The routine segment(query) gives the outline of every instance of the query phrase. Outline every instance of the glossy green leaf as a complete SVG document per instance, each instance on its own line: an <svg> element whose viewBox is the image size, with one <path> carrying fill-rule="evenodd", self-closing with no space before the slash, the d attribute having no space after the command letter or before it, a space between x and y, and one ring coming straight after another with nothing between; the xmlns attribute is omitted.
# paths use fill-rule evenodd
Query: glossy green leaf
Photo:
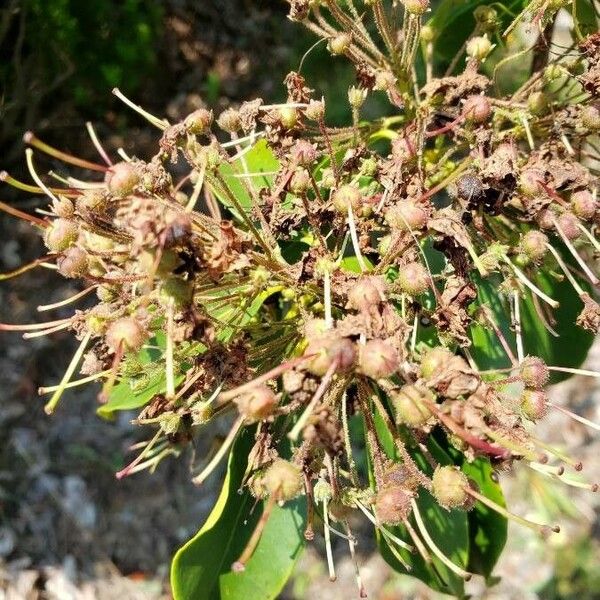
<svg viewBox="0 0 600 600"><path fill-rule="evenodd" d="M259 140L252 149L243 155L243 159L238 159L232 163L224 163L219 170L229 189L246 212L251 212L252 200L247 189L239 175L244 173L244 165L252 176L245 178L248 185L257 191L271 185L272 177L271 173L278 170L280 164L264 139ZM237 213L228 196L224 194L219 185L215 185L214 190L219 200L235 214ZM265 176L256 176L257 173L265 173Z"/></svg>
<svg viewBox="0 0 600 600"><path fill-rule="evenodd" d="M235 443L229 458L227 475L218 500L205 524L195 536L177 551L171 566L171 582L174 600L256 600L268 600L276 598L286 582L303 547L303 500L288 503L283 507L275 507L256 549L243 573L231 573L230 568L232 563L239 558L261 515L262 507L247 493L239 494L239 490L246 467L246 459L253 443L252 432L244 430Z"/></svg>
<svg viewBox="0 0 600 600"><path fill-rule="evenodd" d="M483 575L488 579L491 575L494 567L504 548L507 537L507 520L480 502L476 502L472 510L468 513L470 537L470 549L468 571ZM493 470L488 459L483 457L479 457L471 463L464 461L461 468L466 475L477 484L480 492L493 501L502 506L506 506L501 486L492 479Z"/></svg>
<svg viewBox="0 0 600 600"><path fill-rule="evenodd" d="M570 367L578 367L584 360L593 341L593 335L576 325L576 319L582 307L582 303L567 280L557 281L540 269L535 278L535 284L543 291L559 303L559 307L551 311L555 321L553 327L559 337L553 336L545 327L536 310L529 291L520 302L524 348L525 354L540 356L550 365ZM473 345L472 354L478 366L482 369L502 368L510 366L510 361L499 343L493 329L474 324L471 328ZM478 292L478 303L491 309L495 320L515 353L516 353L516 338L511 326L511 315L506 296L501 296L498 291L498 282L493 278L483 281L476 281ZM553 381L558 381L565 376L554 376Z"/></svg>

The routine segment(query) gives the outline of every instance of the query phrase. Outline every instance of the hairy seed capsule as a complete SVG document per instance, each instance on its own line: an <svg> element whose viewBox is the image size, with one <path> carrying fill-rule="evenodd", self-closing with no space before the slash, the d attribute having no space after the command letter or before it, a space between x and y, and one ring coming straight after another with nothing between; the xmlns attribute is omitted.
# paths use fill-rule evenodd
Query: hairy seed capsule
<svg viewBox="0 0 600 600"><path fill-rule="evenodd" d="M284 459L276 459L268 468L265 473L263 483L269 495L275 495L278 500L283 501L287 501L293 499L299 495L302 489L302 476L300 468L294 464Z"/></svg>
<svg viewBox="0 0 600 600"><path fill-rule="evenodd" d="M347 307L351 309L367 312L373 307L378 305L385 300L385 294L387 286L385 280L379 276L363 276L357 280L348 293L348 300Z"/></svg>
<svg viewBox="0 0 600 600"><path fill-rule="evenodd" d="M547 394L540 390L524 389L520 398L520 404L521 410L525 417L531 421L535 422L543 418L547 413Z"/></svg>
<svg viewBox="0 0 600 600"><path fill-rule="evenodd" d="M522 171L519 180L519 187L521 191L525 196L532 197L536 196L544 192L543 188L540 184L544 182L544 175L540 170L533 168L529 168Z"/></svg>
<svg viewBox="0 0 600 600"><path fill-rule="evenodd" d="M548 250L547 246L548 238L545 234L538 230L529 230L523 237L521 241L521 250L529 259L535 262L539 261L544 257Z"/></svg>
<svg viewBox="0 0 600 600"><path fill-rule="evenodd" d="M209 130L213 121L213 115L212 111L206 109L200 108L189 114L184 120L184 126L189 133L196 135L201 135L207 133Z"/></svg>
<svg viewBox="0 0 600 600"><path fill-rule="evenodd" d="M600 110L598 107L589 105L583 108L581 112L581 121L583 126L587 129L594 132L600 131Z"/></svg>
<svg viewBox="0 0 600 600"><path fill-rule="evenodd" d="M440 347L436 347L431 349L422 357L420 367L420 374L423 379L427 381L436 377L445 371L449 363L453 359L454 354L446 348Z"/></svg>
<svg viewBox="0 0 600 600"><path fill-rule="evenodd" d="M437 501L440 505L448 510L458 508L467 509L471 504L471 498L465 489L469 487L469 482L467 476L456 467L450 466L442 466L435 469L432 481L432 492Z"/></svg>
<svg viewBox="0 0 600 600"><path fill-rule="evenodd" d="M72 246L66 250L57 262L58 270L64 277L71 278L78 278L84 276L88 271L88 262L87 253L82 249L76 246Z"/></svg>
<svg viewBox="0 0 600 600"><path fill-rule="evenodd" d="M468 56L482 62L490 53L493 47L486 34L483 36L476 36L467 41L466 52Z"/></svg>
<svg viewBox="0 0 600 600"><path fill-rule="evenodd" d="M298 112L296 108L286 106L279 109L279 119L282 125L286 129L291 129L295 127L298 121Z"/></svg>
<svg viewBox="0 0 600 600"><path fill-rule="evenodd" d="M373 379L377 379L389 377L398 370L400 361L398 353L396 349L389 341L375 339L359 345L359 354L358 365L361 372L365 375Z"/></svg>
<svg viewBox="0 0 600 600"><path fill-rule="evenodd" d="M105 340L107 344L112 351L116 352L118 348L122 346L125 350L136 351L140 349L147 337L144 329L140 323L133 317L123 317L113 322L108 328L105 335Z"/></svg>
<svg viewBox="0 0 600 600"><path fill-rule="evenodd" d="M468 202L471 202L479 200L483 197L485 191L481 179L472 174L467 173L458 179L456 185L456 190L458 198Z"/></svg>
<svg viewBox="0 0 600 600"><path fill-rule="evenodd" d="M541 358L533 356L527 356L522 362L520 366L520 371L519 375L525 386L529 388L538 389L542 389L548 382L550 373L546 363Z"/></svg>
<svg viewBox="0 0 600 600"><path fill-rule="evenodd" d="M267 418L272 415L278 404L277 396L272 389L265 385L261 385L254 388L245 394L236 399L235 402L241 415L245 417L248 422L256 422Z"/></svg>
<svg viewBox="0 0 600 600"><path fill-rule="evenodd" d="M587 190L581 190L572 194L571 201L572 210L576 216L584 220L592 220L596 213L598 204L591 192Z"/></svg>
<svg viewBox="0 0 600 600"><path fill-rule="evenodd" d="M357 187L347 184L342 186L334 192L332 199L333 206L340 214L348 214L348 206L350 206L355 213L360 209L363 199L361 191Z"/></svg>
<svg viewBox="0 0 600 600"><path fill-rule="evenodd" d="M490 118L492 111L491 103L487 97L482 95L472 95L467 98L464 103L462 109L462 116L469 122L478 123L478 124L486 122Z"/></svg>
<svg viewBox="0 0 600 600"><path fill-rule="evenodd" d="M547 95L544 92L538 91L530 94L527 101L527 105L530 112L534 115L540 115L546 112L548 108L549 102Z"/></svg>
<svg viewBox="0 0 600 600"><path fill-rule="evenodd" d="M409 517L411 510L411 504L412 494L398 486L388 486L378 491L375 501L375 513L380 524L387 525L400 525Z"/></svg>
<svg viewBox="0 0 600 600"><path fill-rule="evenodd" d="M305 110L305 114L308 119L312 121L320 121L324 118L325 114L325 106L324 102L312 99L309 103Z"/></svg>
<svg viewBox="0 0 600 600"><path fill-rule="evenodd" d="M430 283L430 278L427 270L421 263L415 262L401 266L398 271L398 276L395 283L401 292L405 293L411 296L417 296L424 293L429 289Z"/></svg>
<svg viewBox="0 0 600 600"><path fill-rule="evenodd" d="M313 374L321 377L325 375L335 361L337 363L336 372L346 372L352 369L356 360L356 353L355 344L347 338L329 337L319 337L308 343L305 353L307 355L316 354L306 365L307 370Z"/></svg>
<svg viewBox="0 0 600 600"><path fill-rule="evenodd" d="M419 16L424 14L429 8L430 0L402 0L402 3L408 13Z"/></svg>
<svg viewBox="0 0 600 600"><path fill-rule="evenodd" d="M221 129L230 134L236 133L241 130L242 125L240 113L239 111L233 108L228 108L221 113L217 120L217 123Z"/></svg>
<svg viewBox="0 0 600 600"><path fill-rule="evenodd" d="M122 198L127 196L132 193L140 181L140 175L137 168L132 164L124 161L114 164L106 173L105 181L110 192L115 196Z"/></svg>
<svg viewBox="0 0 600 600"><path fill-rule="evenodd" d="M407 199L399 202L389 208L385 214L385 220L392 229L400 231L420 230L426 226L428 217L427 211L413 199Z"/></svg>
<svg viewBox="0 0 600 600"><path fill-rule="evenodd" d="M51 252L62 252L75 243L78 237L78 226L72 221L67 219L59 218L54 220L44 233L44 243Z"/></svg>
<svg viewBox="0 0 600 600"><path fill-rule="evenodd" d="M579 227L579 220L575 216L575 215L569 212L564 212L557 218L557 222L561 230L566 237L570 240L574 240L578 238L583 234Z"/></svg>
<svg viewBox="0 0 600 600"><path fill-rule="evenodd" d="M317 151L315 146L306 140L300 140L296 141L290 152L291 156L293 162L300 166L308 166L317 159Z"/></svg>
<svg viewBox="0 0 600 600"><path fill-rule="evenodd" d="M408 385L408 384L397 390L390 392L390 397L395 410L396 422L411 427L417 428L421 427L431 418L432 414L426 405L422 400L433 401L434 398L430 391L415 385Z"/></svg>
<svg viewBox="0 0 600 600"><path fill-rule="evenodd" d="M289 187L290 191L294 194L299 196L303 194L307 190L311 183L310 176L307 170L303 168L297 168L294 172L290 180Z"/></svg>
<svg viewBox="0 0 600 600"><path fill-rule="evenodd" d="M330 52L334 55L341 55L345 53L348 49L352 42L352 38L350 34L344 33L340 33L334 37L329 40L328 44L328 48Z"/></svg>

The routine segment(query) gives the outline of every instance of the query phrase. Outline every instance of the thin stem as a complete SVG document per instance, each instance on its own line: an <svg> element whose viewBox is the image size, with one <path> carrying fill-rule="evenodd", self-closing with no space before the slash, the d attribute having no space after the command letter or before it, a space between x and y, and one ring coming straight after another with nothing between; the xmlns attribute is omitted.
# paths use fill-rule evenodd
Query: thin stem
<svg viewBox="0 0 600 600"><path fill-rule="evenodd" d="M332 582L337 579L335 571L335 565L334 565L331 541L329 525L328 504L327 498L323 498L322 502L323 504L324 535L325 540L327 561L329 574L329 580Z"/></svg>
<svg viewBox="0 0 600 600"><path fill-rule="evenodd" d="M149 121L153 125L159 129L164 130L169 126L169 122L165 119L161 119L152 114L145 110L140 106L134 103L125 96L118 88L113 88L112 93L116 96L129 107Z"/></svg>
<svg viewBox="0 0 600 600"><path fill-rule="evenodd" d="M519 268L511 262L507 255L503 255L503 258L505 261L512 269L515 273L518 279L535 294L545 302L554 308L558 308L559 303L551 298L547 295L531 282Z"/></svg>
<svg viewBox="0 0 600 600"><path fill-rule="evenodd" d="M56 302L51 304L44 305L40 305L36 308L38 312L42 312L59 308L63 307L72 303L78 300L86 295L93 290L96 289L97 285L92 285L87 288L64 300Z"/></svg>

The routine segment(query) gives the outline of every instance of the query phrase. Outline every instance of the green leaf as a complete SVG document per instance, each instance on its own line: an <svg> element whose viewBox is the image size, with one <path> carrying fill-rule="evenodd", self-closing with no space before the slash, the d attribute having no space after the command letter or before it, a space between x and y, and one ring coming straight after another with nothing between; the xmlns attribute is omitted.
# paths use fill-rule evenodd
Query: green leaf
<svg viewBox="0 0 600 600"><path fill-rule="evenodd" d="M303 547L303 501L288 502L284 507L275 507L264 530L260 541L244 573L230 573L231 564L238 559L252 534L263 509L248 493L238 494L246 468L246 459L253 443L253 433L245 428L236 441L228 462L227 476L216 504L204 525L196 535L177 551L171 566L171 582L174 600L246 600L268 600L276 598L286 582Z"/></svg>
<svg viewBox="0 0 600 600"><path fill-rule="evenodd" d="M488 579L491 575L494 567L504 548L507 537L507 520L480 502L476 502L472 510L468 513L470 537L470 549L468 571L483 575ZM461 468L466 475L477 484L480 492L488 498L502 506L506 506L501 486L492 479L493 470L488 459L483 457L479 457L470 463L464 460Z"/></svg>
<svg viewBox="0 0 600 600"><path fill-rule="evenodd" d="M560 303L558 307L551 312L555 322L552 326L559 337L554 336L545 328L528 291L520 303L524 349L525 353L541 357L549 365L569 367L579 367L584 360L594 339L593 335L576 325L576 319L582 307L582 303L567 280L557 281L545 271L539 270L535 278L535 284L544 292ZM498 282L494 277L486 280L475 280L478 291L477 304L488 307L492 311L494 318L514 352L516 352L516 339L511 327L511 316L507 298L498 294ZM471 338L473 342L472 354L479 368L484 369L502 368L510 366L510 361L492 329L474 324L471 328ZM553 382L565 379L566 375L553 375ZM586 283L580 282L583 287Z"/></svg>
<svg viewBox="0 0 600 600"><path fill-rule="evenodd" d="M244 163L250 174L263 173L270 173L279 170L279 162L267 144L265 140L259 140L250 151L232 163L225 163L219 168L220 173L230 190L244 210L249 213L251 212L252 200L241 178L235 175L244 174ZM258 191L263 188L271 185L273 177L267 174L261 177L254 176L245 178L248 185ZM236 215L237 213L230 200L222 191L219 185L215 185L214 190L219 200Z"/></svg>

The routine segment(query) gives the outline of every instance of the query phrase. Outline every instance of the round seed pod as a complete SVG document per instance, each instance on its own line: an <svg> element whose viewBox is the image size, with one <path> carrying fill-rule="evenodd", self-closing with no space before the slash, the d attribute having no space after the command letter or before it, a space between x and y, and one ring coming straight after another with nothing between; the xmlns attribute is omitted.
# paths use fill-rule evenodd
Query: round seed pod
<svg viewBox="0 0 600 600"><path fill-rule="evenodd" d="M289 188L292 193L296 195L303 195L311 184L310 176L307 170L303 168L297 168L294 172L290 180Z"/></svg>
<svg viewBox="0 0 600 600"><path fill-rule="evenodd" d="M521 410L524 416L531 421L535 422L541 419L546 415L548 410L547 403L547 394L540 390L524 389L520 398L520 404Z"/></svg>
<svg viewBox="0 0 600 600"><path fill-rule="evenodd" d="M375 339L359 345L359 351L358 366L360 371L365 375L373 379L379 379L389 377L398 370L400 361L398 353L395 347L390 342L383 340Z"/></svg>
<svg viewBox="0 0 600 600"><path fill-rule="evenodd" d="M228 108L221 113L217 120L218 126L224 131L231 134L236 133L241 130L242 126L241 117L239 111L233 108Z"/></svg>
<svg viewBox="0 0 600 600"><path fill-rule="evenodd" d="M58 270L64 277L71 278L76 278L81 277L87 274L89 265L88 262L87 253L82 249L76 246L73 246L64 251L64 252L57 262Z"/></svg>
<svg viewBox="0 0 600 600"><path fill-rule="evenodd" d="M344 33L340 33L335 36L329 40L328 44L328 48L330 52L334 55L342 55L347 51L350 46L352 42L352 38L350 34Z"/></svg>
<svg viewBox="0 0 600 600"><path fill-rule="evenodd" d="M543 388L548 383L550 372L546 364L541 358L533 356L528 356L521 362L520 367L519 376L526 387L538 390Z"/></svg>
<svg viewBox="0 0 600 600"><path fill-rule="evenodd" d="M429 0L402 0L402 4L403 4L408 13L419 16L424 14L428 10L430 5Z"/></svg>
<svg viewBox="0 0 600 600"><path fill-rule="evenodd" d="M425 388L408 384L397 390L390 392L390 397L395 410L396 420L397 424L404 424L410 427L417 428L421 427L431 418L432 414L426 405L423 400L434 401L433 395Z"/></svg>
<svg viewBox="0 0 600 600"><path fill-rule="evenodd" d="M488 97L481 95L472 95L465 100L462 109L462 116L469 122L480 124L486 122L490 118L492 111L492 107Z"/></svg>
<svg viewBox="0 0 600 600"><path fill-rule="evenodd" d="M147 333L140 323L133 317L123 317L110 324L105 335L105 340L110 349L115 352L122 346L125 350L132 351L136 351L140 349L147 337Z"/></svg>
<svg viewBox="0 0 600 600"><path fill-rule="evenodd" d="M279 109L279 119L283 127L287 129L291 129L297 125L298 119L298 110L295 108L286 106Z"/></svg>
<svg viewBox="0 0 600 600"><path fill-rule="evenodd" d="M262 420L271 416L278 404L278 400L276 395L272 389L265 385L260 385L250 390L250 391L235 399L235 402L241 415L245 417L248 422L254 422Z"/></svg>
<svg viewBox="0 0 600 600"><path fill-rule="evenodd" d="M469 482L467 476L456 467L450 466L442 466L436 468L432 480L432 492L434 497L441 506L447 509L468 509L472 504L472 500L466 490L469 486Z"/></svg>
<svg viewBox="0 0 600 600"><path fill-rule="evenodd" d="M187 115L183 122L186 129L190 133L196 135L201 135L206 133L209 131L213 121L213 115L212 111L206 109L200 108Z"/></svg>
<svg viewBox="0 0 600 600"><path fill-rule="evenodd" d="M331 337L320 337L315 339L309 343L304 354L316 354L306 365L307 370L313 374L321 377L325 375L333 363L337 362L337 372L346 372L352 369L356 361L356 353L355 344L347 338Z"/></svg>
<svg viewBox="0 0 600 600"><path fill-rule="evenodd" d="M351 309L368 312L372 306L376 306L385 300L385 293L387 286L385 280L379 276L361 276L351 288L348 294L348 300L347 307Z"/></svg>
<svg viewBox="0 0 600 600"><path fill-rule="evenodd" d="M64 251L75 243L78 237L79 232L76 223L70 220L62 218L58 218L53 221L49 227L45 230L44 237L45 244L50 251L56 253Z"/></svg>
<svg viewBox="0 0 600 600"><path fill-rule="evenodd" d="M325 107L324 102L312 99L309 103L305 110L305 114L308 119L312 121L319 121L323 119L325 115Z"/></svg>
<svg viewBox="0 0 600 600"><path fill-rule="evenodd" d="M542 194L544 190L541 184L544 182L544 174L539 169L531 168L527 168L522 171L519 178L519 189L525 196L532 197Z"/></svg>
<svg viewBox="0 0 600 600"><path fill-rule="evenodd" d="M541 229L548 230L554 230L554 222L555 214L553 210L549 209L542 209L536 216L536 222Z"/></svg>
<svg viewBox="0 0 600 600"><path fill-rule="evenodd" d="M530 112L534 115L540 115L546 112L548 108L549 104L549 100L547 95L544 92L538 91L530 94L527 101L527 105Z"/></svg>
<svg viewBox="0 0 600 600"><path fill-rule="evenodd" d="M582 233L579 227L579 221L576 216L572 213L568 212L563 212L556 220L563 234L570 240L574 240L580 237Z"/></svg>
<svg viewBox="0 0 600 600"><path fill-rule="evenodd" d="M388 486L378 491L375 501L375 512L378 520L381 524L388 525L400 525L408 518L411 512L411 504L412 494L398 486Z"/></svg>
<svg viewBox="0 0 600 600"><path fill-rule="evenodd" d="M347 184L342 186L333 193L332 200L333 206L340 214L348 214L348 206L350 206L355 213L359 210L362 204L363 198L361 191L357 187Z"/></svg>
<svg viewBox="0 0 600 600"><path fill-rule="evenodd" d="M592 193L587 190L581 190L572 194L571 199L571 204L573 212L577 217L587 221L591 220L595 215L597 210L598 204Z"/></svg>
<svg viewBox="0 0 600 600"><path fill-rule="evenodd" d="M67 218L67 219L73 217L75 208L72 200L63 196L59 196L57 200L53 200L52 205L52 209L58 217Z"/></svg>
<svg viewBox="0 0 600 600"><path fill-rule="evenodd" d="M347 520L350 516L352 512L351 508L343 503L339 497L336 497L331 500L328 505L328 511L330 516L334 522L342 522Z"/></svg>
<svg viewBox="0 0 600 600"><path fill-rule="evenodd" d="M160 287L159 294L160 302L166 307L171 301L176 309L180 309L188 307L191 303L193 298L193 282L185 280L181 277L172 275L164 279Z"/></svg>
<svg viewBox="0 0 600 600"><path fill-rule="evenodd" d="M436 377L444 371L454 356L452 352L445 348L441 347L436 347L431 349L422 357L420 367L420 376L427 381Z"/></svg>
<svg viewBox="0 0 600 600"><path fill-rule="evenodd" d="M425 227L427 223L428 215L426 210L412 199L407 199L399 202L387 209L385 216L385 221L389 224L391 228L400 231L419 230Z"/></svg>
<svg viewBox="0 0 600 600"><path fill-rule="evenodd" d="M316 160L318 156L316 147L306 140L301 139L296 141L291 150L292 161L301 166L308 166Z"/></svg>
<svg viewBox="0 0 600 600"><path fill-rule="evenodd" d="M456 191L457 197L467 202L477 201L483 196L485 191L481 179L473 174L467 173L459 178L456 183Z"/></svg>
<svg viewBox="0 0 600 600"><path fill-rule="evenodd" d="M542 232L538 230L530 230L525 234L521 240L521 251L531 260L536 262L542 259L548 251L547 245L548 241L548 237Z"/></svg>
<svg viewBox="0 0 600 600"><path fill-rule="evenodd" d="M276 495L277 499L281 501L287 501L295 498L300 494L303 486L301 469L294 464L284 459L276 459L267 469L264 476L263 483L269 495Z"/></svg>
<svg viewBox="0 0 600 600"><path fill-rule="evenodd" d="M473 37L467 42L466 51L468 56L482 62L487 56L488 56L492 49L492 45L486 34L483 36L477 36Z"/></svg>
<svg viewBox="0 0 600 600"><path fill-rule="evenodd" d="M401 291L411 296L417 296L426 292L430 286L430 277L425 267L421 263L415 262L401 266L398 271L398 276L395 283Z"/></svg>
<svg viewBox="0 0 600 600"><path fill-rule="evenodd" d="M581 121L583 126L587 129L593 132L600 131L600 110L598 107L589 105L583 108L581 112Z"/></svg>
<svg viewBox="0 0 600 600"><path fill-rule="evenodd" d="M121 198L125 197L131 194L140 182L140 175L137 168L131 163L123 161L116 164L109 168L105 177L105 181L109 191L115 196Z"/></svg>

